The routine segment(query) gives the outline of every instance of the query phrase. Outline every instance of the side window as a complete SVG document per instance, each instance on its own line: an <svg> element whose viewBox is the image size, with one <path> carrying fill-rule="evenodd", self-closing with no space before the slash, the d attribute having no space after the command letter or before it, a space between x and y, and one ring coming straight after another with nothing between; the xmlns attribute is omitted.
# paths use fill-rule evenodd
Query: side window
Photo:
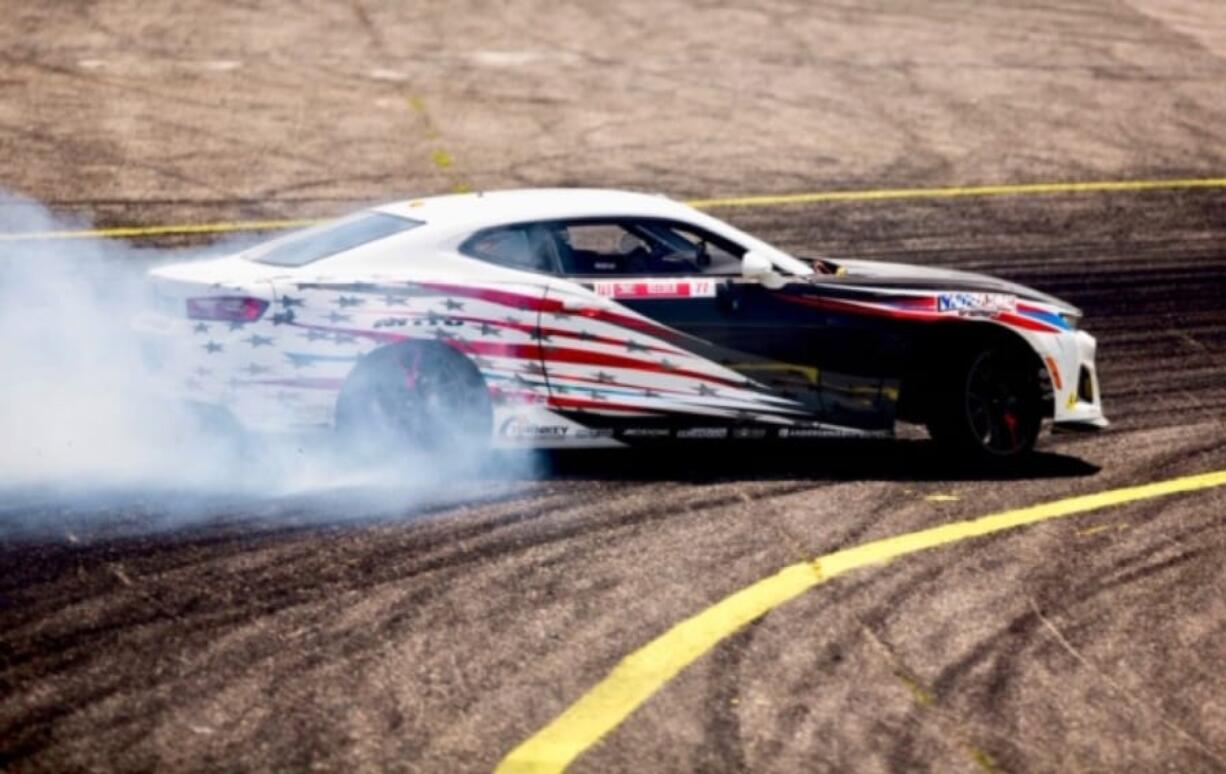
<svg viewBox="0 0 1226 774"><path fill-rule="evenodd" d="M566 273L576 275L618 275L640 273L646 270L650 253L649 246L622 223L612 222L575 222L552 224L551 229L563 268Z"/></svg>
<svg viewBox="0 0 1226 774"><path fill-rule="evenodd" d="M741 257L745 252L744 248L716 236L682 224L670 223L648 224L648 228L660 233L662 238L678 248L671 257L672 260L693 265L697 274L721 276L741 274Z"/></svg>
<svg viewBox="0 0 1226 774"><path fill-rule="evenodd" d="M515 269L539 272L553 272L555 268L549 245L549 236L540 225L527 224L487 229L476 233L460 246L460 252L477 259Z"/></svg>
<svg viewBox="0 0 1226 774"><path fill-rule="evenodd" d="M647 219L609 219L548 223L564 273L578 276L731 275L740 274L740 257L745 250L728 241L690 226L670 221Z"/></svg>

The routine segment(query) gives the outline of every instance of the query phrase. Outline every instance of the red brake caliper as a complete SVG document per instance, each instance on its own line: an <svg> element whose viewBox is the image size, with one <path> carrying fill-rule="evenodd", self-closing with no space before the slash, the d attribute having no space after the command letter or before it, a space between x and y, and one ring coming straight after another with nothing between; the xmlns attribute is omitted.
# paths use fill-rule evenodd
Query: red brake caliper
<svg viewBox="0 0 1226 774"><path fill-rule="evenodd" d="M411 390L416 388L419 375L419 368L420 352L412 351L408 362L402 361L402 368L404 376L404 385Z"/></svg>
<svg viewBox="0 0 1226 774"><path fill-rule="evenodd" d="M1010 434L1012 444L1016 446L1018 439L1017 431L1018 427L1018 420L1015 414L1011 411L1006 411L1003 416L1004 422Z"/></svg>

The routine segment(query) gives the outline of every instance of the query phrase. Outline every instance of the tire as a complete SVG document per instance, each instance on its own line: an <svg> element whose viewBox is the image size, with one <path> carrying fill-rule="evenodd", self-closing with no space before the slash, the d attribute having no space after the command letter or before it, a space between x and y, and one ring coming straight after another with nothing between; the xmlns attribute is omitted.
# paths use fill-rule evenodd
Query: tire
<svg viewBox="0 0 1226 774"><path fill-rule="evenodd" d="M407 453L480 456L488 447L493 424L492 407L487 387L479 371L466 357L447 346L430 342L407 342L375 351L360 361L342 388L338 398L336 421L339 434L348 447L367 456L401 455Z"/></svg>
<svg viewBox="0 0 1226 774"><path fill-rule="evenodd" d="M1041 390L1037 369L1027 355L1009 347L992 347L973 351L969 356L956 359L947 365L949 377L940 383L928 424L933 440L962 459L988 464L1005 464L1025 457L1034 449L1042 424Z"/></svg>

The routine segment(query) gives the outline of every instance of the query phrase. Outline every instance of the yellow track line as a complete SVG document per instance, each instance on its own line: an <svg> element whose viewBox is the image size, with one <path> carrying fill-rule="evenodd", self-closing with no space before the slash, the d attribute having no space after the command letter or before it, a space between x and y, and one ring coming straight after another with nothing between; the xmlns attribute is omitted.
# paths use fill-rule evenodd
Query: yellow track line
<svg viewBox="0 0 1226 774"><path fill-rule="evenodd" d="M727 597L677 625L626 657L600 682L543 729L511 751L499 765L497 772L560 772L615 727L686 667L745 625L829 579L851 571L929 549L1049 520L1139 501L1226 485L1226 470L1214 472L1065 499L945 525L867 543L790 566Z"/></svg>
<svg viewBox="0 0 1226 774"><path fill-rule="evenodd" d="M839 191L692 200L686 203L700 209L853 201L860 201L1030 195L1045 195L1067 193L1119 192L1173 189L1226 188L1226 178L1202 179L1066 182L902 189L887 189L852 191Z"/></svg>
<svg viewBox="0 0 1226 774"><path fill-rule="evenodd" d="M1058 182L1045 183L839 191L703 199L686 201L689 205L702 209L861 201L1036 195L1072 193L1119 192L1189 189L1226 188L1226 178L1178 179L1125 181ZM129 238L168 235L188 235L285 229L309 225L320 221L308 219L246 221L205 224L188 224L120 227L72 231L53 231L0 234L0 242L94 238Z"/></svg>
<svg viewBox="0 0 1226 774"><path fill-rule="evenodd" d="M278 220L226 222L203 224L181 224L120 227L84 230L27 232L0 234L0 242L102 238L126 238L168 235L190 235L228 233L247 231L263 231L280 230L305 226L320 222L316 219L286 219Z"/></svg>

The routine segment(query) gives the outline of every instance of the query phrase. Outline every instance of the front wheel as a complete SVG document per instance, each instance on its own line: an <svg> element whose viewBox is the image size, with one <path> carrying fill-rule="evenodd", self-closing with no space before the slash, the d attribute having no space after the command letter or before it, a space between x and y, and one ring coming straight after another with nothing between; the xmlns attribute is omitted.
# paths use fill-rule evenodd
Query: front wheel
<svg viewBox="0 0 1226 774"><path fill-rule="evenodd" d="M492 425L492 406L484 380L477 368L465 357L447 346L428 342L408 342L372 352L357 365L341 390L337 406L337 428L342 438L356 450L379 455L393 455L407 451L449 455L480 455L488 446Z"/></svg>
<svg viewBox="0 0 1226 774"><path fill-rule="evenodd" d="M928 423L929 432L935 441L961 456L988 463L1007 462L1024 456L1033 450L1042 425L1041 393L1037 370L1031 367L1030 359L1007 349L989 347L951 365L949 377L935 397L933 411Z"/></svg>

